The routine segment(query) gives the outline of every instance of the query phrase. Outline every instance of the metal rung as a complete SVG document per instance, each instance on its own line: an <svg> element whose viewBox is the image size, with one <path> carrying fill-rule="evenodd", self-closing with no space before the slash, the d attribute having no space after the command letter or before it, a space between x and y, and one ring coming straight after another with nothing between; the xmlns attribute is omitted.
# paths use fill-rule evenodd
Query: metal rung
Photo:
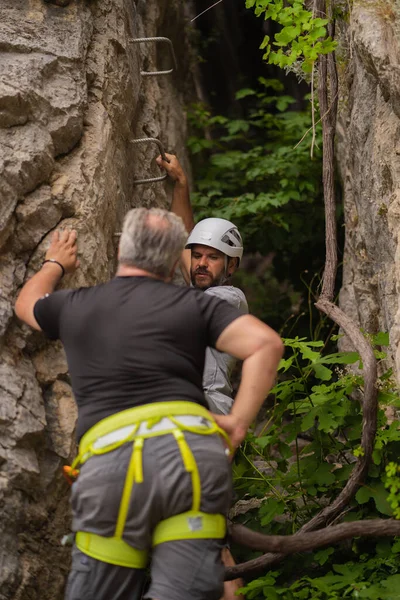
<svg viewBox="0 0 400 600"><path fill-rule="evenodd" d="M170 39L165 37L150 37L146 38L138 38L130 39L129 42L132 43L163 42L168 44L172 58L173 63L175 67L168 70L160 71L141 71L141 76L153 76L164 75L169 74L173 72L174 68L177 69L177 63L172 43Z"/></svg>
<svg viewBox="0 0 400 600"><path fill-rule="evenodd" d="M166 157L163 145L157 138L141 138L137 139L130 140L132 144L155 143L158 147L163 160L169 163L169 159ZM142 179L138 179L133 181L134 184L140 184L156 182L164 180L168 177L166 172L164 175L156 177Z"/></svg>

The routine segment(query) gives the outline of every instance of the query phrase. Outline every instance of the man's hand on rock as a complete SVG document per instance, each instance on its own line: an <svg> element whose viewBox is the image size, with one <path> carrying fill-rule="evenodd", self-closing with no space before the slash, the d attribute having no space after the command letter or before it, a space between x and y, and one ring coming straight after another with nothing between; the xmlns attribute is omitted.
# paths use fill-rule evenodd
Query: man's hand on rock
<svg viewBox="0 0 400 600"><path fill-rule="evenodd" d="M185 173L180 164L176 156L171 154L165 153L165 155L170 162L164 161L161 155L157 157L156 161L160 168L166 171L171 179L180 185L186 185L187 181Z"/></svg>
<svg viewBox="0 0 400 600"><path fill-rule="evenodd" d="M50 248L49 246L45 256L45 260L55 262L53 263L61 265L66 273L74 273L79 266L79 261L77 257L77 247L76 242L77 238L77 234L75 230L67 230L61 231L57 230L52 233ZM45 264L52 264L51 262Z"/></svg>

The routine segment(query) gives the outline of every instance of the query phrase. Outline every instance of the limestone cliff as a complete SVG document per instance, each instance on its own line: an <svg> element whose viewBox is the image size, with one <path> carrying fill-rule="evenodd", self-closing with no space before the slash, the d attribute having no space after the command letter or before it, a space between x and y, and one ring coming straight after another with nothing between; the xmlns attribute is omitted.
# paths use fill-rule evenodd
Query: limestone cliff
<svg viewBox="0 0 400 600"><path fill-rule="evenodd" d="M342 309L368 332L390 331L391 351L399 379L400 375L400 354L397 350L400 340L400 315L398 298L400 286L399 254L400 250L398 234L400 222L400 49L399 45L400 17L400 4L395 1L356 0L340 34L339 60L340 90L337 155L343 187L346 242L343 265L343 285L340 296Z"/></svg>
<svg viewBox="0 0 400 600"><path fill-rule="evenodd" d="M78 230L81 267L79 274L62 282L64 287L95 284L110 278L115 267L116 239L124 215L131 206L168 204L165 184L134 186L133 179L157 173L153 160L158 150L153 146L132 146L131 138L158 137L167 150L177 152L185 160L184 144L186 127L183 109L184 97L190 86L189 55L183 3L178 0L60 0L46 3L42 0L1 0L0 11L0 325L0 599L61 599L70 551L60 545L61 536L69 531L68 487L61 475L61 468L74 454L75 407L62 346L48 343L40 333L33 333L13 317L13 303L20 284L39 268L51 232L57 227L74 227ZM132 37L167 36L173 40L180 71L164 77L140 77L141 69L168 68L169 57L164 47L130 43Z"/></svg>

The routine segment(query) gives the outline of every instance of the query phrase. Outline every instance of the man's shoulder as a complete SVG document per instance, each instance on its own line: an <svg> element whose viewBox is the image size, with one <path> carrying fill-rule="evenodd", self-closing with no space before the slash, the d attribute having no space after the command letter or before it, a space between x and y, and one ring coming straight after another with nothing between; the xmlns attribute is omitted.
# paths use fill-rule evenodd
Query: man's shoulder
<svg viewBox="0 0 400 600"><path fill-rule="evenodd" d="M247 301L245 295L242 290L236 287L232 286L215 286L207 289L205 293L224 300L228 302L238 308L244 312L248 312L248 306Z"/></svg>

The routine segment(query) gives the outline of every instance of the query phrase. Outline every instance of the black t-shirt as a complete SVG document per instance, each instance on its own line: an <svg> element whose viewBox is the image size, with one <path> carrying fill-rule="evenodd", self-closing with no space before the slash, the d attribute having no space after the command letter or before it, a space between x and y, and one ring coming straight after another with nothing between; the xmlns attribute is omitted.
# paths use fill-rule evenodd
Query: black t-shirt
<svg viewBox="0 0 400 600"><path fill-rule="evenodd" d="M215 343L222 331L242 313L226 302L194 289L177 286L147 277L117 277L105 284L76 290L61 290L38 300L34 307L34 315L42 330L52 339L61 339L65 349L74 393L78 408L78 439L98 421L114 413L139 405L160 401L187 400L206 405L202 385L205 351L207 346L215 347Z"/></svg>

